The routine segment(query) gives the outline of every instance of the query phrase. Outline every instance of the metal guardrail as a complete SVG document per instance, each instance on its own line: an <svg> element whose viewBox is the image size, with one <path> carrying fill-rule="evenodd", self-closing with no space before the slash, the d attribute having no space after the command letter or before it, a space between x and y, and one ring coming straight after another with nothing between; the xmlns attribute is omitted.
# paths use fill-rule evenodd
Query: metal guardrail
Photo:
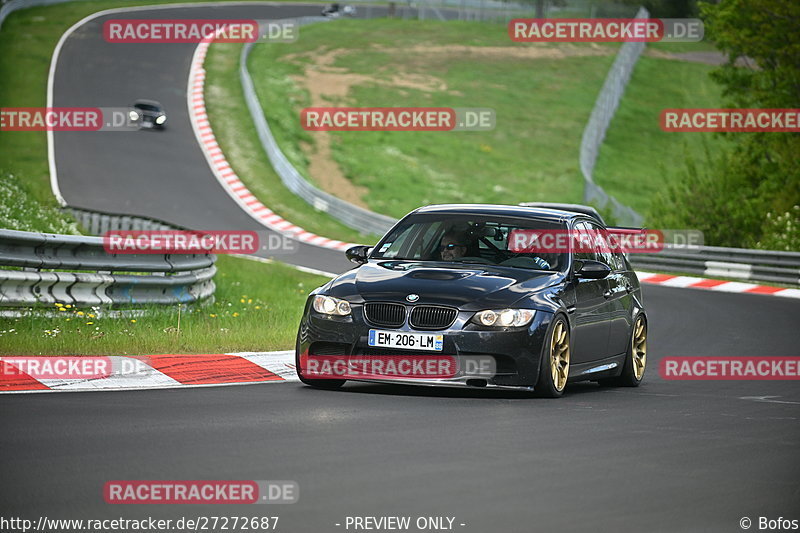
<svg viewBox="0 0 800 533"><path fill-rule="evenodd" d="M77 221L84 231L90 235L100 236L109 231L127 230L146 231L177 230L189 230L186 228L151 218L139 216L109 213L67 206L61 209L72 215Z"/></svg>
<svg viewBox="0 0 800 533"><path fill-rule="evenodd" d="M1 29L6 18L13 12L20 9L24 9L34 7L40 7L69 2L75 0L12 0L5 3L0 7L0 27Z"/></svg>
<svg viewBox="0 0 800 533"><path fill-rule="evenodd" d="M769 251L705 246L693 248L669 248L657 253L645 253L629 254L629 260L636 269L672 272L700 275L706 277L722 277L753 281L800 285L800 252Z"/></svg>
<svg viewBox="0 0 800 533"><path fill-rule="evenodd" d="M215 257L210 254L110 254L103 247L103 238L16 231L1 229L0 234L0 307L38 307L61 303L84 307L102 305L126 306L148 304L168 304L191 303L208 298L214 294ZM17 267L13 271L6 267Z"/></svg>
<svg viewBox="0 0 800 533"><path fill-rule="evenodd" d="M609 209L617 224L627 226L641 226L644 219L641 215L631 208L622 204L614 197L609 195L593 181L593 172L600 148L612 119L617 109L633 70L645 46L645 42L627 42L622 45L608 74L583 133L580 148L580 167L585 181L584 198L585 203L593 204L602 209ZM635 18L649 18L649 12L642 6L637 13Z"/></svg>
<svg viewBox="0 0 800 533"><path fill-rule="evenodd" d="M289 161L278 145L270 129L255 91L253 82L247 68L247 60L254 43L246 43L243 48L240 59L240 77L246 102L262 145L273 167L287 188L302 198L315 209L329 214L349 227L366 234L383 234L395 224L396 220L388 216L376 213L351 204L319 189L307 181ZM300 25L329 20L324 17L305 17L297 19Z"/></svg>

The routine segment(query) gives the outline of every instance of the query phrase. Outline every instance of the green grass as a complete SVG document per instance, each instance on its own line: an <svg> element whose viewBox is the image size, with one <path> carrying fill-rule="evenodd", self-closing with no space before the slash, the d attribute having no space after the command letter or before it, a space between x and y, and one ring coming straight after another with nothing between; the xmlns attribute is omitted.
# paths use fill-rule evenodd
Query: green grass
<svg viewBox="0 0 800 533"><path fill-rule="evenodd" d="M712 151L725 142L720 136L712 133L693 133L665 132L660 129L659 120L661 110L667 108L715 108L721 106L721 90L707 75L714 67L704 64L642 56L637 65L601 148L594 174L594 181L621 202L648 216L652 199L666 184L674 181L686 167L685 160L689 156L703 164L705 149ZM667 52L668 42L660 47Z"/></svg>
<svg viewBox="0 0 800 533"><path fill-rule="evenodd" d="M44 205L33 198L24 184L25 180L18 176L5 171L0 171L0 228L4 228L25 231L67 234L80 234L77 224L72 216L51 205Z"/></svg>
<svg viewBox="0 0 800 533"><path fill-rule="evenodd" d="M60 312L54 306L49 316L29 316L18 318L0 318L0 355L140 355L160 353L219 353L237 351L262 351L292 348L305 300L310 290L327 282L327 278L301 272L277 263L267 264L242 258L220 256L217 265L215 302L183 309L179 317L178 308L150 308L145 316L130 316L123 318L105 318L95 310L70 308Z"/></svg>
<svg viewBox="0 0 800 533"><path fill-rule="evenodd" d="M582 131L614 55L551 59L442 52L430 54L403 52L410 46L436 46L459 45L505 47L511 50L530 46L510 42L503 26L489 23L386 20L361 21L347 20L304 27L297 43L256 47L249 63L264 110L279 143L297 168L308 177L308 162L301 149L302 143L314 143L315 134L301 130L297 114L310 103L308 95L290 78L300 74L308 58L295 55L336 48L348 51L333 63L348 72L386 78L404 72L436 78L447 84L447 91L427 91L368 83L355 86L344 101L330 102L334 105L488 107L496 110L497 128L487 132L338 132L333 134L333 157L351 183L370 189L363 199L372 210L398 217L423 204L457 202L515 203L528 200L581 201L583 185L578 166L578 148ZM562 49L582 49L583 45L571 45ZM617 47L603 46L611 53Z"/></svg>
<svg viewBox="0 0 800 533"><path fill-rule="evenodd" d="M672 54L677 54L691 52L710 52L717 51L716 45L709 41L705 40L698 42L661 42L647 43L647 50L653 51L664 52Z"/></svg>
<svg viewBox="0 0 800 533"><path fill-rule="evenodd" d="M331 101L329 105L491 107L497 112L497 128L490 132L423 133L419 132L333 132L332 150L334 159L351 183L369 190L362 198L372 210L398 217L416 207L430 203L463 202L509 203L534 200L581 202L583 186L577 163L580 137L613 57L607 56L525 59L403 52L407 47L453 45L524 47L509 41L500 26L490 23L383 20L365 22L349 20L303 28L298 43L256 47L249 64L267 118L279 143L293 164L310 180L308 159L301 147L315 142L315 133L300 129L298 112L309 105L309 95L291 78L300 76L314 54L340 48L347 51L332 64L345 72L387 79L398 72L435 77L448 85L446 91L425 91L367 82L352 87L346 98ZM665 107L719 107L721 89L707 76L713 66L644 55L640 60L600 152L594 180L622 202L647 215L653 195L682 171L686 157L702 158L705 149L713 150L723 140L714 134L661 132L658 113ZM648 45L656 54L714 50L713 44L705 43L656 43Z"/></svg>
<svg viewBox="0 0 800 533"><path fill-rule="evenodd" d="M207 110L217 141L231 166L253 194L273 211L294 224L316 234L349 242L370 243L377 242L378 235L362 235L322 212L315 211L303 200L285 187L271 165L261 145L245 102L238 74L239 58L242 44L215 44L210 49L205 62L206 76L206 100Z"/></svg>

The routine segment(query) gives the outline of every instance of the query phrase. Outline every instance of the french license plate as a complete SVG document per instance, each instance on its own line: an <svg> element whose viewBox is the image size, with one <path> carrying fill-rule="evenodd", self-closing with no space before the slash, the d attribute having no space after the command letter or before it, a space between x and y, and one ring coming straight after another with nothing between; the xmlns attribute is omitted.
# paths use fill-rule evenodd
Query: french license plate
<svg viewBox="0 0 800 533"><path fill-rule="evenodd" d="M377 330L370 330L368 345L374 347L381 347L411 350L440 351L443 349L443 335Z"/></svg>

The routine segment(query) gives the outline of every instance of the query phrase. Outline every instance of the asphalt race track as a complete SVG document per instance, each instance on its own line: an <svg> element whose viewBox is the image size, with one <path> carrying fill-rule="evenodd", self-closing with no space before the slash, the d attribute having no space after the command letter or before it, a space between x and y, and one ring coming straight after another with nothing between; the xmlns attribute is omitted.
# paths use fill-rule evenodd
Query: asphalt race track
<svg viewBox="0 0 800 533"><path fill-rule="evenodd" d="M280 531L344 531L345 516L451 516L457 531L482 532L621 531L738 532L741 517L797 517L800 501L800 387L791 381L663 381L658 375L658 359L667 356L800 356L800 301L775 297L644 286L650 324L648 373L639 389L602 389L593 384L571 385L561 400L543 400L510 393L438 390L352 383L340 391L322 391L291 383L153 391L5 395L0 400L0 449L6 458L0 486L3 516L82 518L278 515ZM160 99L171 116L165 133L57 134L56 155L62 192L69 205L150 216L193 227L223 229L260 229L225 193L213 177L191 131L185 104L186 81L193 45L108 45L100 37L101 18L76 31L64 46L55 81L55 106L120 106L142 97ZM117 479L219 479L294 480L300 484L300 502L282 506L112 506L102 500L103 483ZM253 7L245 8L183 8L175 18L274 18L316 13L318 7ZM331 251L304 246L292 261L315 268L338 271L346 265ZM134 14L131 18L169 18L162 12Z"/></svg>
<svg viewBox="0 0 800 533"><path fill-rule="evenodd" d="M2 484L4 515L36 517L45 509L49 517L70 518L278 514L283 531L335 532L347 515L455 515L458 530L539 532L562 531L737 531L741 516L792 516L800 499L800 392L795 381L712 382L664 381L658 377L657 360L666 355L797 355L797 301L766 296L728 294L647 286L646 295L650 311L649 368L645 383L638 389L602 389L592 384L570 386L563 399L544 400L509 394L353 384L334 392L315 390L296 383L155 391L70 393L4 396L0 402L0 447L7 458ZM103 503L102 484L113 479L247 479L294 480L300 484L300 502L291 506L114 506ZM769 401L744 398L767 396Z"/></svg>

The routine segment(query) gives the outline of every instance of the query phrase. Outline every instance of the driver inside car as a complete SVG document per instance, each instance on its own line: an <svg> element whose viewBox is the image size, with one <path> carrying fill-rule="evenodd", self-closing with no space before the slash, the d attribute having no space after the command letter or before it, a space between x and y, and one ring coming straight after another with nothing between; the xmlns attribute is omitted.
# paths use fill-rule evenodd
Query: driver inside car
<svg viewBox="0 0 800 533"><path fill-rule="evenodd" d="M476 245L470 246L470 232L457 229L449 229L442 237L438 249L440 257L442 261L457 261L465 257L479 256ZM551 254L540 254L543 256L520 256L510 258L500 264L511 266L532 267L544 270L548 270L552 269L553 260L548 256Z"/></svg>
<svg viewBox="0 0 800 533"><path fill-rule="evenodd" d="M451 230L443 235L439 247L439 252L440 256L443 261L454 261L464 257L467 249L467 238L466 233L454 231Z"/></svg>

